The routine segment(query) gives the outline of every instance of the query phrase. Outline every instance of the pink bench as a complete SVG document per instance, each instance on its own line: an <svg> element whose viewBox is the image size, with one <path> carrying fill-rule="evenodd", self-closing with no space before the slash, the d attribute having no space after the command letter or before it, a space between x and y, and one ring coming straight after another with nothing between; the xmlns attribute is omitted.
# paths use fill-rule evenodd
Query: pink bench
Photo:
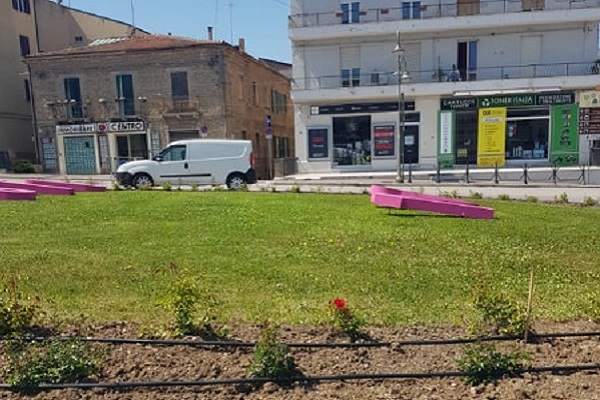
<svg viewBox="0 0 600 400"><path fill-rule="evenodd" d="M0 200L36 200L37 193L35 191L23 189L7 188L0 188Z"/></svg>
<svg viewBox="0 0 600 400"><path fill-rule="evenodd" d="M494 209L484 207L461 200L457 199L451 199L439 196L429 195L389 188L377 185L371 185L371 202L382 207L402 209L410 209L471 218L482 219L494 219Z"/></svg>
<svg viewBox="0 0 600 400"><path fill-rule="evenodd" d="M39 185L48 185L58 187L74 189L75 192L102 192L106 191L106 187L97 185L86 184L82 183L76 183L56 181L44 180L34 179L30 179L25 181L27 183Z"/></svg>
<svg viewBox="0 0 600 400"><path fill-rule="evenodd" d="M48 185L43 185L27 183L23 183L4 181L0 181L0 188L5 188L22 189L35 191L39 194L58 195L73 195L75 191L71 188L67 188Z"/></svg>

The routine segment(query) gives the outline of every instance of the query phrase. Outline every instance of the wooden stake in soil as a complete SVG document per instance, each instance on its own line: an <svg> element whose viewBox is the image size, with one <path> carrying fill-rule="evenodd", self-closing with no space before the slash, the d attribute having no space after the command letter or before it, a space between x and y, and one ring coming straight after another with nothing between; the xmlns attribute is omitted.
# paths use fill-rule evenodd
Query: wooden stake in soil
<svg viewBox="0 0 600 400"><path fill-rule="evenodd" d="M534 279L534 272L532 267L530 273L529 288L527 308L527 316L525 328L524 339L525 343L529 342L528 341L528 337L531 323L532 303L533 299Z"/></svg>

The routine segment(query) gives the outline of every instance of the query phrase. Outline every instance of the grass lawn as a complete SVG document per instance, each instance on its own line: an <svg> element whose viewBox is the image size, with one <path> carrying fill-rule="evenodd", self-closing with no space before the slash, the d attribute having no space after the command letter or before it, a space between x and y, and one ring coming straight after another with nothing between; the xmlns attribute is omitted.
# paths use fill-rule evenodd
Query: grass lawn
<svg viewBox="0 0 600 400"><path fill-rule="evenodd" d="M0 202L0 273L4 281L18 277L20 290L40 297L49 313L75 318L78 314L97 322L126 320L149 324L166 316L156 305L174 276L168 269L173 264L180 270L189 270L220 302L222 322L237 320L256 322L268 318L283 323L319 323L329 300L341 296L364 314L370 324L459 323L472 312L469 299L478 275L526 302L529 271L534 267L536 279L535 317L563 319L582 316L589 297L600 286L600 208L494 201L480 202L496 209L496 220L490 221L464 219L403 211L392 212L372 206L367 195L298 194L294 193L113 191L64 197L41 196L34 202Z"/></svg>

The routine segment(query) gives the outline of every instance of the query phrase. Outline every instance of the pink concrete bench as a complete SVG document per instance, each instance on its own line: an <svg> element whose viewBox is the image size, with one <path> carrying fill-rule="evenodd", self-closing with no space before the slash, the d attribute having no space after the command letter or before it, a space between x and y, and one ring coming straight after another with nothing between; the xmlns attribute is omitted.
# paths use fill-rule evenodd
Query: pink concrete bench
<svg viewBox="0 0 600 400"><path fill-rule="evenodd" d="M461 200L457 199L451 199L439 196L428 195L412 192L388 188L376 185L371 185L371 202L381 207L404 209L410 209L471 218L482 219L494 219L494 209L484 207Z"/></svg>
<svg viewBox="0 0 600 400"><path fill-rule="evenodd" d="M40 185L48 185L58 187L69 188L74 189L75 192L102 192L106 191L106 187L97 185L86 184L82 183L76 183L56 181L46 180L33 179L29 179L24 182L28 183Z"/></svg>
<svg viewBox="0 0 600 400"><path fill-rule="evenodd" d="M0 181L0 188L9 188L31 190L37 192L38 194L59 195L71 195L75 194L74 189L47 185L41 185L28 183L24 183L4 181Z"/></svg>
<svg viewBox="0 0 600 400"><path fill-rule="evenodd" d="M0 200L36 200L37 193L32 190L21 189L9 188L0 188Z"/></svg>

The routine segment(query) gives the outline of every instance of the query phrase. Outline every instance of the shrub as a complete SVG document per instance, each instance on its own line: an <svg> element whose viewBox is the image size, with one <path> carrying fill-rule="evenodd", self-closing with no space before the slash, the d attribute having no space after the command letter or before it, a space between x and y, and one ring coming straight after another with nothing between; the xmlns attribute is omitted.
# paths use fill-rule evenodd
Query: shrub
<svg viewBox="0 0 600 400"><path fill-rule="evenodd" d="M447 191L445 191L441 192L441 196L443 197L456 199L460 197L459 196L457 190L453 190L449 192Z"/></svg>
<svg viewBox="0 0 600 400"><path fill-rule="evenodd" d="M301 192L300 187L301 186L296 185L292 185L290 189L290 192L295 193L299 193Z"/></svg>
<svg viewBox="0 0 600 400"><path fill-rule="evenodd" d="M99 372L104 352L93 348L87 343L74 339L68 340L55 339L45 342L27 342L20 340L8 341L4 355L4 371L8 383L12 386L23 391L34 390L42 383L74 383L79 382Z"/></svg>
<svg viewBox="0 0 600 400"><path fill-rule="evenodd" d="M483 199L483 194L480 192L476 192L470 191L470 198L473 199Z"/></svg>
<svg viewBox="0 0 600 400"><path fill-rule="evenodd" d="M18 173L34 173L35 171L33 165L30 160L22 159L17 161L13 167L13 172Z"/></svg>
<svg viewBox="0 0 600 400"><path fill-rule="evenodd" d="M504 354L500 352L491 344L476 343L464 347L464 357L456 361L460 370L470 375L463 378L469 385L478 385L484 383L494 382L503 377L508 376L519 376L525 366L525 362L530 359L530 355L525 352L521 352L514 349L510 354Z"/></svg>
<svg viewBox="0 0 600 400"><path fill-rule="evenodd" d="M278 341L278 326L266 322L261 329L260 339L254 349L254 353L252 363L249 369L250 374L255 377L259 377L275 379L284 379L297 375L297 367L294 357L290 354L288 346Z"/></svg>
<svg viewBox="0 0 600 400"><path fill-rule="evenodd" d="M194 182L190 185L190 189L193 193L194 192L198 191L198 184Z"/></svg>
<svg viewBox="0 0 600 400"><path fill-rule="evenodd" d="M25 296L18 291L16 280L14 280L4 288L0 297L0 335L7 335L15 333L21 333L29 328L31 328L35 317L39 310L38 304L34 299Z"/></svg>
<svg viewBox="0 0 600 400"><path fill-rule="evenodd" d="M566 192L562 192L561 194L555 196L555 203L560 204L565 204L569 203L569 201L568 196Z"/></svg>
<svg viewBox="0 0 600 400"><path fill-rule="evenodd" d="M585 196L582 204L585 207L593 207L598 206L599 202L595 199L591 197L587 196Z"/></svg>
<svg viewBox="0 0 600 400"><path fill-rule="evenodd" d="M511 200L510 196L507 194L502 194L498 195L498 200L504 201L508 201Z"/></svg>
<svg viewBox="0 0 600 400"><path fill-rule="evenodd" d="M492 325L495 333L510 336L523 336L527 328L527 314L525 309L517 302L511 299L502 292L495 291L480 283L479 282L473 294L473 301L475 308L479 313L481 317L481 325ZM479 326L476 330L482 331L484 326Z"/></svg>
<svg viewBox="0 0 600 400"><path fill-rule="evenodd" d="M171 183L169 182L171 181L165 181L161 186L164 191L172 191L173 188Z"/></svg>
<svg viewBox="0 0 600 400"><path fill-rule="evenodd" d="M330 302L329 308L330 314L330 320L334 328L339 332L348 335L352 341L354 341L366 335L360 330L364 324L363 319L359 317L348 307L346 302L344 299L336 298Z"/></svg>
<svg viewBox="0 0 600 400"><path fill-rule="evenodd" d="M527 196L526 198L526 202L534 203L538 203L539 200L538 197L534 196Z"/></svg>

